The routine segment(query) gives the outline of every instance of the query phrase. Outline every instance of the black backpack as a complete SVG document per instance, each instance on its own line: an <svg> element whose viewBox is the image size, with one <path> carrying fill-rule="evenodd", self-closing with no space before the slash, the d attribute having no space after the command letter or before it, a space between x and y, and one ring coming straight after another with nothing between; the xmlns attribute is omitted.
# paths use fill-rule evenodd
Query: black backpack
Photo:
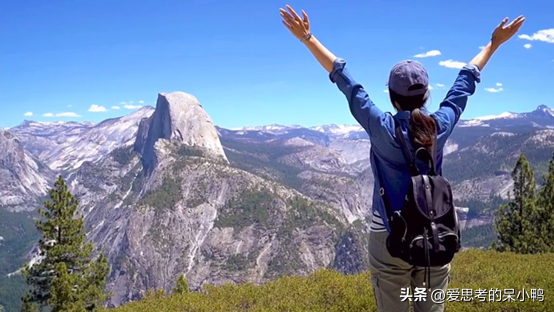
<svg viewBox="0 0 554 312"><path fill-rule="evenodd" d="M410 189L407 193L401 210L391 213L382 183L381 184L380 194L384 201L391 232L387 239L386 245L391 256L399 258L412 265L426 268L445 265L451 262L454 256L461 249L461 232L459 226L457 214L455 210L451 186L447 179L436 173L435 167L437 138L435 133L433 145L433 155L423 147L416 150L414 158L407 144L399 124L395 122L395 129L396 135L399 140L405 160L409 165L411 173ZM421 174L416 165L416 158L429 163L429 173ZM427 280L430 280L430 272L427 272Z"/></svg>

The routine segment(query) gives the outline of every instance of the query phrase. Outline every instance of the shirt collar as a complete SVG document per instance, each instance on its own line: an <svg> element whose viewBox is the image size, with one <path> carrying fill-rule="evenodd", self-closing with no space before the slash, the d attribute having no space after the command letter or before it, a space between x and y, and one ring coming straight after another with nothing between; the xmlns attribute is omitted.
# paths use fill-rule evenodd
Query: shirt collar
<svg viewBox="0 0 554 312"><path fill-rule="evenodd" d="M410 112L408 111L400 111L396 113L394 117L396 118L403 119L409 119L410 115Z"/></svg>
<svg viewBox="0 0 554 312"><path fill-rule="evenodd" d="M403 119L409 119L410 115L410 111L400 111L396 113L394 117L396 118ZM424 107L425 108L421 108L421 111L428 115L429 115L429 111Z"/></svg>

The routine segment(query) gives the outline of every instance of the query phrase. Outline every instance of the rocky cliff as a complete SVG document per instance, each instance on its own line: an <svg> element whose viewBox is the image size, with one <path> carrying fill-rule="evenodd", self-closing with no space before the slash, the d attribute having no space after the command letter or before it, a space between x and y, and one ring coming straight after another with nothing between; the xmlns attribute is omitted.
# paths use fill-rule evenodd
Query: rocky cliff
<svg viewBox="0 0 554 312"><path fill-rule="evenodd" d="M217 131L211 119L194 96L181 92L174 92L172 93L160 93L157 100L155 112L150 118L141 121L138 131L137 139L135 142L135 151L141 153L145 170L149 171L155 167L158 157L155 148L156 142L160 139L164 139L173 142L178 142L182 144L201 148L213 156L226 160L225 154L221 145Z"/></svg>
<svg viewBox="0 0 554 312"><path fill-rule="evenodd" d="M71 182L74 191L80 199L90 237L108 256L112 265L109 287L115 294L111 304L117 305L142 296L146 290L154 288L171 290L178 275L185 274L191 288L197 288L206 283L216 284L247 281L260 283L282 274L307 274L320 267L332 265L335 255L335 246L344 222L329 206L313 201L290 189L239 169L200 156L200 150L193 156L186 156L174 150L159 158L158 163L148 179L145 175L139 156L135 154L125 162L115 154L111 155L101 164L84 166ZM164 148L168 151L172 148L166 142Z"/></svg>
<svg viewBox="0 0 554 312"><path fill-rule="evenodd" d="M27 211L36 209L38 204L39 198L46 194L54 177L54 173L32 155L24 149L19 140L11 132L0 129L0 209L6 209L10 211Z"/></svg>
<svg viewBox="0 0 554 312"><path fill-rule="evenodd" d="M41 161L53 170L65 172L70 172L78 168L86 161L97 161L108 154L116 148L121 146L132 145L136 139L137 129L141 120L151 116L154 110L151 106L145 106L125 116L103 120L100 124L69 122L39 122L27 121L16 127L10 129L20 140L25 148Z"/></svg>
<svg viewBox="0 0 554 312"><path fill-rule="evenodd" d="M281 181L241 168L246 162L230 162L223 149L216 130L207 114L193 96L183 93L159 94L155 112L141 122L134 147L120 147L99 162L85 162L70 181L73 191L80 200L88 235L108 256L112 265L109 288L115 295L110 304L116 305L141 297L147 289L162 288L169 292L179 275L185 274L191 288L197 288L206 283L245 282L261 283L284 274L308 274L321 267L332 266L338 254L342 258L350 253L338 244L344 235L353 235L359 229L350 228L348 221L338 207L355 212L364 204L357 199L347 204L339 198L341 192L350 194L359 188L353 187L326 192L330 185L318 189L316 181L327 181L329 172L340 171L337 165L341 158L340 154L330 154L327 161L311 163L306 155L319 151L320 147L295 157L282 151L299 149L298 142L281 147L280 164L289 162L323 172L304 170L304 177L298 178L306 192L325 195L318 200L305 195ZM323 175L318 178L308 177L310 173ZM340 266L345 272L356 267Z"/></svg>

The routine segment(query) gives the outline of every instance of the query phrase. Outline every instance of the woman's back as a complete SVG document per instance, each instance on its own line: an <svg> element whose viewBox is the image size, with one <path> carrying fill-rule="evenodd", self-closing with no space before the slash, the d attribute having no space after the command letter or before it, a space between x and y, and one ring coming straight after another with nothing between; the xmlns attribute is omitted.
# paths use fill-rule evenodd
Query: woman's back
<svg viewBox="0 0 554 312"><path fill-rule="evenodd" d="M397 112L394 116L379 109L372 101L362 85L353 79L346 69L346 61L338 58L320 43L310 32L310 24L307 14L302 10L302 18L288 5L288 11L280 9L285 27L308 48L329 74L330 79L346 97L351 113L368 134L371 142L370 161L374 176L374 190L372 206L373 215L369 234L369 264L375 299L379 311L389 311L408 312L409 302L401 300L403 287L411 286L413 293L423 291L423 300L413 302L415 311L443 311L444 304L434 303L425 291L431 289L446 291L449 281L450 264L434 266L428 270L416 265L406 257L390 254L390 241L404 245L408 223L415 222L416 231L423 229L425 240L418 239L411 242L420 250L429 251L428 233L432 242L432 249L438 256L442 246L450 249L459 247L444 244L456 233L438 232L449 228L448 224L435 223L434 211L441 211L452 216L454 224L458 222L451 199L451 191L446 180L441 178L444 146L466 107L468 97L474 94L476 83L480 83L480 72L500 45L512 37L519 30L525 19L520 16L506 26L507 18L503 20L493 32L492 39L471 61L460 70L454 83L437 111L429 115L425 111L424 107L429 96L429 81L427 71L420 63L413 61L403 61L396 64L391 71L388 84L391 103ZM436 152L436 166L439 176L419 175L414 178L418 182L412 183L410 168L403 155L400 142L402 138L408 143L411 154L420 147ZM428 208L438 201L442 209L427 209L428 216L418 221L403 219L402 211L417 211L422 205ZM388 216L397 213L404 222L406 231L392 231ZM419 162L418 168L426 173L427 167ZM434 258L435 263L444 263L439 257ZM446 188L434 187L433 183L441 184ZM420 227L419 221L431 223ZM399 136L396 135L395 125L399 126ZM403 206L412 208L400 211ZM414 188L408 192L411 184Z"/></svg>
<svg viewBox="0 0 554 312"><path fill-rule="evenodd" d="M429 94L428 83L428 75L420 63L413 61L404 61L397 64L393 69L389 78L389 92L391 99L398 111L395 115L384 112L374 104L362 86L352 78L346 68L346 61L336 57L329 77L345 95L348 100L351 113L368 134L371 142L370 160L375 179L373 205L374 215L381 217L380 225L377 218L373 218L372 230L382 231L389 228L385 217L384 204L379 195L382 187L390 203L390 214L400 209L410 181L410 171L402 153L400 142L396 136L395 125L399 126L412 152L421 146L432 149L436 138L436 171L442 173L442 151L447 141L466 106L468 97L475 92L476 83L480 82L480 71L477 65L466 65L460 71L454 83L437 111L428 116L424 107ZM383 185L379 184L378 174L382 177ZM419 163L423 171L427 170L423 164ZM414 85L419 89L414 89Z"/></svg>

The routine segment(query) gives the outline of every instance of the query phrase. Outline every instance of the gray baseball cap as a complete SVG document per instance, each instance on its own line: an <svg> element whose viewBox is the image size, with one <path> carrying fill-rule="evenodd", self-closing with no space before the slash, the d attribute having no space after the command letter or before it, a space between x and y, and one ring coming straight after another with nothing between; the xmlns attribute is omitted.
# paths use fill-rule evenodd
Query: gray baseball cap
<svg viewBox="0 0 554 312"><path fill-rule="evenodd" d="M399 62L393 66L390 73L389 80L387 84L390 89L396 93L403 96L411 96L422 95L428 91L429 77L427 71L420 62L411 60L405 60ZM423 88L409 88L415 85L423 85Z"/></svg>

